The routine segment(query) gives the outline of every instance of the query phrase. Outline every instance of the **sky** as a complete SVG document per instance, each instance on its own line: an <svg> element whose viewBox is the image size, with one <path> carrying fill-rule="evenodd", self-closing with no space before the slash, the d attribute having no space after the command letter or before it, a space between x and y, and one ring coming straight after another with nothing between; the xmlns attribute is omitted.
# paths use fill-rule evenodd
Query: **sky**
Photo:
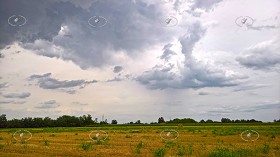
<svg viewBox="0 0 280 157"><path fill-rule="evenodd" d="M47 117L56 118L63 115L81 116L87 114L91 114L93 118L101 120L102 114L109 122L115 118L120 124L138 120L149 123L163 116L165 120L177 118L192 118L198 121L202 119L210 119L218 121L224 117L232 119L254 119L267 122L280 118L280 0L120 0L0 0L0 114L6 114L8 119L28 117Z"/></svg>

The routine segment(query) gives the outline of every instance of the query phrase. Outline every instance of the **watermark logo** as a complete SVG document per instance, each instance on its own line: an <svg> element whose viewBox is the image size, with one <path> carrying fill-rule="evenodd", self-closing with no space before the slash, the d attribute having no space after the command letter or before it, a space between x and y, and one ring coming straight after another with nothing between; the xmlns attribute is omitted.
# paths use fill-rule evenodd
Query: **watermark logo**
<svg viewBox="0 0 280 157"><path fill-rule="evenodd" d="M160 19L160 24L165 27L173 27L177 25L178 23L178 21L176 17L172 16L165 16Z"/></svg>
<svg viewBox="0 0 280 157"><path fill-rule="evenodd" d="M8 24L11 26L16 27L20 27L26 24L27 20L24 16L20 15L13 15L9 17L8 20Z"/></svg>
<svg viewBox="0 0 280 157"><path fill-rule="evenodd" d="M252 141L252 142L257 140L259 137L259 133L257 131L253 130L247 130L243 131L240 135L241 139L245 141Z"/></svg>
<svg viewBox="0 0 280 157"><path fill-rule="evenodd" d="M252 18L249 16L241 16L237 18L236 18L235 22L237 26L242 27L251 27L252 26L254 22L253 18Z"/></svg>
<svg viewBox="0 0 280 157"><path fill-rule="evenodd" d="M175 130L172 129L168 130L164 130L160 133L160 137L164 140L168 141L175 140L179 137L179 133Z"/></svg>
<svg viewBox="0 0 280 157"><path fill-rule="evenodd" d="M32 135L29 131L25 130L18 130L13 134L13 138L18 141L25 142L26 142L32 138Z"/></svg>
<svg viewBox="0 0 280 157"><path fill-rule="evenodd" d="M108 137L108 136L107 132L100 130L94 130L90 132L89 137L91 140L96 141L105 141Z"/></svg>
<svg viewBox="0 0 280 157"><path fill-rule="evenodd" d="M91 27L96 27L94 28L103 27L107 24L107 22L106 18L105 18L101 16L91 16L93 17L89 18L88 23Z"/></svg>

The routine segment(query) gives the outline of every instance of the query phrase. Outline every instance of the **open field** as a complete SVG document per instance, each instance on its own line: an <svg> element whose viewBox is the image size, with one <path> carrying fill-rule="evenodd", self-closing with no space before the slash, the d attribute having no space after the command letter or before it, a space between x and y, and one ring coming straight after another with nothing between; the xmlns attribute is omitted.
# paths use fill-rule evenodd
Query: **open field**
<svg viewBox="0 0 280 157"><path fill-rule="evenodd" d="M25 129L32 133L32 138L26 142L19 142L13 138L13 133L20 129L0 129L0 156L6 157L15 156L19 157L22 156L38 157L49 156L106 156L152 156L195 156L202 157L206 156L213 157L224 157L228 156L232 157L247 156L264 156L279 157L280 153L280 124L264 125L247 125L238 125L213 126L209 125L205 126L185 126L181 127L175 126L124 126L120 125L114 126L97 127L49 128L35 128ZM92 130L102 130L108 133L108 137L104 142L100 141L94 141L89 138L89 135ZM260 136L256 141L243 141L239 134L246 130L254 130L258 132ZM160 133L164 130L169 130L171 129L175 130L179 133L179 137L175 140L166 141L161 138Z"/></svg>

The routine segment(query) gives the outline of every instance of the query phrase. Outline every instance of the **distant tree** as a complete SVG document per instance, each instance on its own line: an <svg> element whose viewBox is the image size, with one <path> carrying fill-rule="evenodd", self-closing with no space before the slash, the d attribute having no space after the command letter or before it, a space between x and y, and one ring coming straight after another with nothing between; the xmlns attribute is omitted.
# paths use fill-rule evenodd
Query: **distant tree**
<svg viewBox="0 0 280 157"><path fill-rule="evenodd" d="M163 117L161 117L158 119L158 123L165 123L165 121Z"/></svg>
<svg viewBox="0 0 280 157"><path fill-rule="evenodd" d="M97 123L98 123L98 118L95 118L94 122Z"/></svg>
<svg viewBox="0 0 280 157"><path fill-rule="evenodd" d="M118 123L117 120L112 120L111 124L117 124Z"/></svg>
<svg viewBox="0 0 280 157"><path fill-rule="evenodd" d="M81 125L82 126L90 125L91 124L95 122L93 121L91 116L89 113L88 115L84 115L79 118Z"/></svg>
<svg viewBox="0 0 280 157"><path fill-rule="evenodd" d="M11 119L13 120L8 120L8 126L6 127L11 128L23 128L24 126L22 120L16 119Z"/></svg>
<svg viewBox="0 0 280 157"><path fill-rule="evenodd" d="M4 115L3 113L0 117L0 128L4 128L7 127L7 121L5 113Z"/></svg>
<svg viewBox="0 0 280 157"><path fill-rule="evenodd" d="M130 124L135 124L132 122L132 121L128 123Z"/></svg>
<svg viewBox="0 0 280 157"><path fill-rule="evenodd" d="M208 119L206 122L207 123L213 123L213 120Z"/></svg>
<svg viewBox="0 0 280 157"><path fill-rule="evenodd" d="M44 120L44 123L46 127L55 127L56 125L55 126L55 121L48 117L46 117L42 120Z"/></svg>
<svg viewBox="0 0 280 157"><path fill-rule="evenodd" d="M32 127L45 127L45 124L43 118L33 118L33 119L34 126Z"/></svg>
<svg viewBox="0 0 280 157"><path fill-rule="evenodd" d="M137 124L141 124L141 122L142 121L138 120L134 123Z"/></svg>
<svg viewBox="0 0 280 157"><path fill-rule="evenodd" d="M204 123L206 122L202 119L199 123Z"/></svg>
<svg viewBox="0 0 280 157"><path fill-rule="evenodd" d="M167 122L170 123L197 123L194 119L188 118L180 119L176 118Z"/></svg>
<svg viewBox="0 0 280 157"><path fill-rule="evenodd" d="M240 123L241 121L237 119L237 120L234 121L234 123Z"/></svg>
<svg viewBox="0 0 280 157"><path fill-rule="evenodd" d="M222 118L221 121L223 123L230 123L232 121L228 118Z"/></svg>

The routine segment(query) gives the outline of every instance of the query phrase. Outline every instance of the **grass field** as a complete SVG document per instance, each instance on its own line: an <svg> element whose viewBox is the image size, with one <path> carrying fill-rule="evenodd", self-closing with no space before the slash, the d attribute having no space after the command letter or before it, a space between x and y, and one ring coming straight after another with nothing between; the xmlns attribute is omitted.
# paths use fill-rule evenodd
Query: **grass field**
<svg viewBox="0 0 280 157"><path fill-rule="evenodd" d="M235 157L258 156L263 156L280 157L280 125L246 125L236 125L214 126L209 125L205 126L131 126L121 126L123 125L101 127L57 128L35 128L25 129L32 133L32 138L26 142L22 141L18 141L13 138L13 133L20 129L0 129L0 156L6 157L14 156L18 157L23 156L38 157L49 156L61 156L65 157L69 156L117 156L121 157L128 156L152 156L159 157L163 156L170 157L180 156L215 157ZM260 136L255 142L241 140L240 134L245 130L254 130L258 132ZM94 130L102 130L108 133L108 138L104 141L99 140L95 141L90 139L89 134ZM170 130L170 129L178 131L179 137L175 140L164 140L160 137L160 133L164 130Z"/></svg>

